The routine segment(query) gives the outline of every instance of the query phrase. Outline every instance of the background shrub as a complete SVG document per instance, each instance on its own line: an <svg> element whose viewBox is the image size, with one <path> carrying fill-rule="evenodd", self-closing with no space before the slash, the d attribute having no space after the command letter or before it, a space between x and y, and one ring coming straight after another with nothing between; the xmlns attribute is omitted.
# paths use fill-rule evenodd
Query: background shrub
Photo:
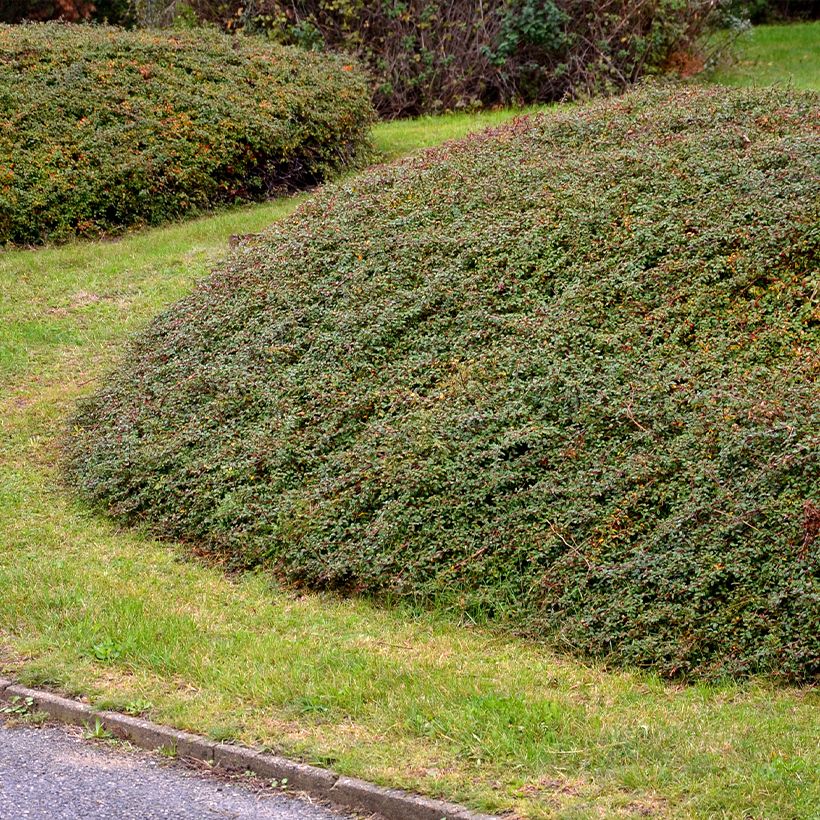
<svg viewBox="0 0 820 820"><path fill-rule="evenodd" d="M373 115L365 78L346 60L202 30L186 33L129 32L103 26L30 25L0 27L0 242L31 243L118 230L134 223L154 224L222 203L264 198L284 186L315 182L348 161L367 138Z"/></svg>
<svg viewBox="0 0 820 820"><path fill-rule="evenodd" d="M374 77L374 100L381 115L396 116L470 105L554 100L624 89L642 76L663 69L676 52L688 49L704 29L721 0L487 0L481 3L464 0L300 0L296 2L264 1L241 4L230 25L266 31L275 39L312 48L327 48L354 52L368 65Z"/></svg>
<svg viewBox="0 0 820 820"><path fill-rule="evenodd" d="M242 247L191 296L166 311L136 341L124 364L81 409L68 445L71 478L84 496L119 518L215 552L239 566L267 564L289 583L389 595L506 621L581 653L654 668L665 674L739 675L764 671L798 680L817 676L820 653L818 574L820 518L820 278L818 97L788 92L690 88L645 90L608 102L526 119L323 190L294 216Z"/></svg>

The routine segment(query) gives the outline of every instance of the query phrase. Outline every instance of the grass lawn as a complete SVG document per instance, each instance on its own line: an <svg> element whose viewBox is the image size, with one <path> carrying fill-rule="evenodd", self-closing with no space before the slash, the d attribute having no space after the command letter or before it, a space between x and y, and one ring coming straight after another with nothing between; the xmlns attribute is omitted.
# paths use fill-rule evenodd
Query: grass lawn
<svg viewBox="0 0 820 820"><path fill-rule="evenodd" d="M512 114L507 110L469 112L467 113L454 113L441 116L424 116L409 120L396 120L379 124L374 130L373 139L375 150L384 160L391 160L414 151L421 147L434 145L447 140L459 138L469 132L497 125L509 119ZM548 106L521 108L515 114L536 113L547 109Z"/></svg>
<svg viewBox="0 0 820 820"><path fill-rule="evenodd" d="M455 799L485 811L513 810L526 817L668 816L809 818L820 804L820 697L816 690L775 688L762 681L684 687L661 682L649 674L605 671L469 624L322 595L295 595L275 588L264 574L227 577L219 568L188 560L185 549L121 530L89 512L61 490L55 441L71 407L113 363L128 336L167 303L183 294L224 250L228 234L254 232L295 208L298 198L245 208L111 242L71 244L62 248L0 253L0 670L28 683L45 685L216 738L263 745L357 776ZM392 156L498 120L503 113L383 124L374 135L378 148Z"/></svg>
<svg viewBox="0 0 820 820"><path fill-rule="evenodd" d="M765 86L774 84L789 85L799 89L820 90L820 21L805 23L757 26L739 36L731 57L711 75L714 81L724 84L738 86Z"/></svg>

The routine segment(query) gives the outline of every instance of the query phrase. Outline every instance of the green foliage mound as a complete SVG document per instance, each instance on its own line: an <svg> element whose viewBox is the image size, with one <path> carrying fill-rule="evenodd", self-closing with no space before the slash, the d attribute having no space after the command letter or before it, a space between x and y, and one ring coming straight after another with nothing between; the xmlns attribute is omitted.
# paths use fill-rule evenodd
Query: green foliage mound
<svg viewBox="0 0 820 820"><path fill-rule="evenodd" d="M177 33L126 32L111 27L47 25L0 26L0 242L31 243L115 231L136 223L155 224L222 203L263 198L283 185L313 182L346 162L366 138L373 115L364 76L340 58L315 55L246 38L233 38L213 32Z"/></svg>
<svg viewBox="0 0 820 820"><path fill-rule="evenodd" d="M67 445L70 475L85 497L123 521L142 523L240 566L266 565L290 583L431 603L506 622L583 654L654 668L666 675L771 673L798 681L818 674L820 606L817 587L820 520L820 273L818 97L787 92L648 88L616 100L516 122L326 189L285 222L237 248L224 266L138 336L125 363L80 410Z"/></svg>

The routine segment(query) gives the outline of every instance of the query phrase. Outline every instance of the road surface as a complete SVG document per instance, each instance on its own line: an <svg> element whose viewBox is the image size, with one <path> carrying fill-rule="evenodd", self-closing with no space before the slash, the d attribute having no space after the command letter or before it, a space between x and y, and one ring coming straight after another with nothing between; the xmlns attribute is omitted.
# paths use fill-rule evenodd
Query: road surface
<svg viewBox="0 0 820 820"><path fill-rule="evenodd" d="M292 797L251 788L243 783L195 770L157 756L115 745L85 740L79 730L56 727L5 726L0 720L0 820L199 820L252 818L256 820L340 820L341 816L329 810Z"/></svg>

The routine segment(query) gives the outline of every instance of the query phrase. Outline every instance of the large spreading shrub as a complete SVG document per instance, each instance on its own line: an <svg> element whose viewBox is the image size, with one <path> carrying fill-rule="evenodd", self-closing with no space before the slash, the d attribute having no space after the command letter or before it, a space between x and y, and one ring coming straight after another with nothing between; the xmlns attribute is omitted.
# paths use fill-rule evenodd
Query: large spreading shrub
<svg viewBox="0 0 820 820"><path fill-rule="evenodd" d="M820 525L820 153L818 96L788 92L656 87L613 100L517 122L327 188L292 217L242 246L189 297L170 308L136 339L126 360L78 414L68 445L70 477L85 497L123 521L143 524L242 566L267 565L289 583L427 602L511 623L577 652L654 668L667 675L771 673L800 681L820 672L818 561Z"/></svg>
<svg viewBox="0 0 820 820"><path fill-rule="evenodd" d="M373 114L365 79L347 60L205 31L186 33L127 32L106 27L35 24L0 27L0 242L31 243L118 230L136 223L155 224L222 203L263 198L285 185L313 182L347 162L367 137Z"/></svg>

